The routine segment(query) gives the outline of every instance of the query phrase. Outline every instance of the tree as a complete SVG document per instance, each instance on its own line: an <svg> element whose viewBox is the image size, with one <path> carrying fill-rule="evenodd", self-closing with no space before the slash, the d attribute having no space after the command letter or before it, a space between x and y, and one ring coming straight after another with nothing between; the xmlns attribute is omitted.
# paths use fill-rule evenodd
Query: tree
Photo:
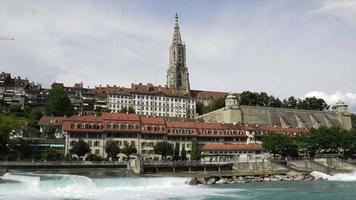
<svg viewBox="0 0 356 200"><path fill-rule="evenodd" d="M162 159L166 159L168 155L173 155L173 144L166 142L168 141L163 141L161 142L157 142L155 146L154 147L154 153L157 154L161 155L162 157Z"/></svg>
<svg viewBox="0 0 356 200"><path fill-rule="evenodd" d="M111 110L109 108L105 107L101 107L99 111L96 112L97 115L100 115L105 112L111 112Z"/></svg>
<svg viewBox="0 0 356 200"><path fill-rule="evenodd" d="M59 88L53 88L49 90L49 93L45 100L45 106L46 114L50 116L62 116L66 115L69 116L73 114L73 106L66 92L63 88L57 87Z"/></svg>
<svg viewBox="0 0 356 200"><path fill-rule="evenodd" d="M90 152L90 148L88 144L89 143L84 142L83 140L80 140L74 144L70 151L71 154L75 154L79 157L83 157L84 156L88 153Z"/></svg>
<svg viewBox="0 0 356 200"><path fill-rule="evenodd" d="M122 153L126 155L127 160L129 160L131 155L133 155L133 154L137 153L137 150L134 145L130 144L132 145L128 145L128 143L126 143L122 151Z"/></svg>
<svg viewBox="0 0 356 200"><path fill-rule="evenodd" d="M269 151L273 154L273 158L277 154L281 155L282 159L283 159L287 156L297 157L298 153L298 147L295 141L290 137L286 135L275 133L269 133L271 134L264 135L262 138L262 144L263 148Z"/></svg>
<svg viewBox="0 0 356 200"><path fill-rule="evenodd" d="M11 141L13 142L11 146L13 147L11 147L16 154L19 160L23 159L27 159L31 157L32 153L32 146L31 148L29 140L19 139Z"/></svg>
<svg viewBox="0 0 356 200"><path fill-rule="evenodd" d="M290 96L288 99L284 99L282 103L282 107L286 108L290 108L295 109L297 106L297 98L296 100L294 96Z"/></svg>
<svg viewBox="0 0 356 200"><path fill-rule="evenodd" d="M186 161L187 159L186 150L185 149L185 145L182 146L180 161L181 160L182 161Z"/></svg>
<svg viewBox="0 0 356 200"><path fill-rule="evenodd" d="M255 92L245 91L240 94L240 104L243 105L256 106L258 102L258 98L259 94Z"/></svg>
<svg viewBox="0 0 356 200"><path fill-rule="evenodd" d="M263 92L261 92L257 97L257 101L258 99L257 104L259 106L268 106L269 102L269 97L267 93Z"/></svg>
<svg viewBox="0 0 356 200"><path fill-rule="evenodd" d="M180 144L177 142L176 141L174 150L173 159L174 161L178 161L179 159Z"/></svg>
<svg viewBox="0 0 356 200"><path fill-rule="evenodd" d="M95 154L91 154L87 155L86 159L89 161L103 161L104 159L102 157Z"/></svg>
<svg viewBox="0 0 356 200"><path fill-rule="evenodd" d="M278 108L282 107L282 102L279 98L275 98L272 94L269 98L269 105L270 107L274 107Z"/></svg>
<svg viewBox="0 0 356 200"><path fill-rule="evenodd" d="M351 114L351 120L352 128L355 129L356 129L356 114L352 113Z"/></svg>
<svg viewBox="0 0 356 200"><path fill-rule="evenodd" d="M37 128L38 126L37 124L40 119L43 115L43 113L41 109L40 109L37 108L32 110L27 118L28 125L32 127Z"/></svg>
<svg viewBox="0 0 356 200"><path fill-rule="evenodd" d="M3 155L1 156L5 157L5 156L9 149L8 149L7 145L9 141L9 137L12 132L16 132L20 130L23 126L25 124L23 120L21 120L17 119L14 115L6 116L0 114L0 151Z"/></svg>
<svg viewBox="0 0 356 200"><path fill-rule="evenodd" d="M52 161L56 161L64 159L64 158L63 154L60 153L55 150L56 149L51 148L47 148L42 154L42 158L43 160Z"/></svg>
<svg viewBox="0 0 356 200"><path fill-rule="evenodd" d="M112 158L110 159L113 160L117 158L117 154L121 153L120 152L120 149L118 145L115 141L108 141L106 144L105 148L105 152L106 152L108 158Z"/></svg>
<svg viewBox="0 0 356 200"><path fill-rule="evenodd" d="M192 146L190 158L192 160L199 160L201 155L200 156L200 151L198 141L196 137L195 136L192 140Z"/></svg>
<svg viewBox="0 0 356 200"><path fill-rule="evenodd" d="M343 136L341 141L342 147L344 151L344 157L347 158L355 158L356 156L356 129L352 129L349 131L343 131Z"/></svg>
<svg viewBox="0 0 356 200"><path fill-rule="evenodd" d="M197 101L196 104L196 111L198 115L200 115L204 114L203 110L204 108L204 104L201 102Z"/></svg>
<svg viewBox="0 0 356 200"><path fill-rule="evenodd" d="M50 124L46 126L45 127L43 132L47 139L51 139L55 138L56 126L52 124Z"/></svg>

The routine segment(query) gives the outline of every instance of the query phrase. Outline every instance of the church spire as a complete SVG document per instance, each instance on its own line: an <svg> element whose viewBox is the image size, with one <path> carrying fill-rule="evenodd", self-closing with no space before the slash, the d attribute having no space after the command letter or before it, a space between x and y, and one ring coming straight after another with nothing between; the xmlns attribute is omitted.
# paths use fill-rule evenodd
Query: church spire
<svg viewBox="0 0 356 200"><path fill-rule="evenodd" d="M182 44L181 36L180 33L178 20L179 16L178 18L178 13L176 13L175 18L175 23L173 37L172 44Z"/></svg>
<svg viewBox="0 0 356 200"><path fill-rule="evenodd" d="M177 89L181 91L185 94L190 94L190 90L189 77L188 69L186 66L186 53L185 44L182 43L182 41L179 28L178 19L178 14L176 14L175 17L175 23L173 36L172 41L169 52L169 68L167 72L167 83L168 87Z"/></svg>

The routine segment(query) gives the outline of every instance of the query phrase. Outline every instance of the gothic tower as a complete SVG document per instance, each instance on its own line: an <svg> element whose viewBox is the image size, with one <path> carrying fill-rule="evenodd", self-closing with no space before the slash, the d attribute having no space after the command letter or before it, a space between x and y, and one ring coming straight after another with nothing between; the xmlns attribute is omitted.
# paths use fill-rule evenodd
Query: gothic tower
<svg viewBox="0 0 356 200"><path fill-rule="evenodd" d="M190 91L189 76L188 69L186 66L186 47L184 43L182 43L178 22L178 16L176 13L175 20L175 24L172 42L170 47L169 54L169 68L167 72L167 83L168 87L177 89L184 93L185 94L189 95Z"/></svg>

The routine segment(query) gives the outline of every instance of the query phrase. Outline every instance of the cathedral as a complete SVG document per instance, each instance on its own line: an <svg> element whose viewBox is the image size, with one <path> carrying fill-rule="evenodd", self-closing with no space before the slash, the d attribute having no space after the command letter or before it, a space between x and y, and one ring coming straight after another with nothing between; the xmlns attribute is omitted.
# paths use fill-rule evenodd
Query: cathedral
<svg viewBox="0 0 356 200"><path fill-rule="evenodd" d="M169 68L167 72L167 83L168 87L173 88L180 90L183 94L189 95L190 93L190 88L188 68L186 66L186 46L182 41L182 40L179 28L178 20L178 16L176 13L175 19L175 23L172 41L169 51Z"/></svg>

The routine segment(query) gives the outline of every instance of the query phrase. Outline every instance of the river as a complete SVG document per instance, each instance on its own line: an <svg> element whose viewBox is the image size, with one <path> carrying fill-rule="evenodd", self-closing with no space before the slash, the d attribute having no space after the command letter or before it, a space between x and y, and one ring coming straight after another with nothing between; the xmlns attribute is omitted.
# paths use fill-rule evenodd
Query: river
<svg viewBox="0 0 356 200"><path fill-rule="evenodd" d="M123 199L142 199L147 200L170 199L178 200L182 199L204 199L213 200L242 199L265 200L269 199L274 200L283 199L294 200L325 199L329 200L334 199L354 200L356 196L356 173L348 174L340 174L333 176L328 176L321 173L315 172L315 176L329 177L329 181L293 181L231 184L221 185L206 185L192 186L187 183L191 178L164 177L91 177L75 175L61 174L44 174L11 172L3 175L0 180L0 200L11 200L57 200L64 199L87 200L96 199L100 200Z"/></svg>

